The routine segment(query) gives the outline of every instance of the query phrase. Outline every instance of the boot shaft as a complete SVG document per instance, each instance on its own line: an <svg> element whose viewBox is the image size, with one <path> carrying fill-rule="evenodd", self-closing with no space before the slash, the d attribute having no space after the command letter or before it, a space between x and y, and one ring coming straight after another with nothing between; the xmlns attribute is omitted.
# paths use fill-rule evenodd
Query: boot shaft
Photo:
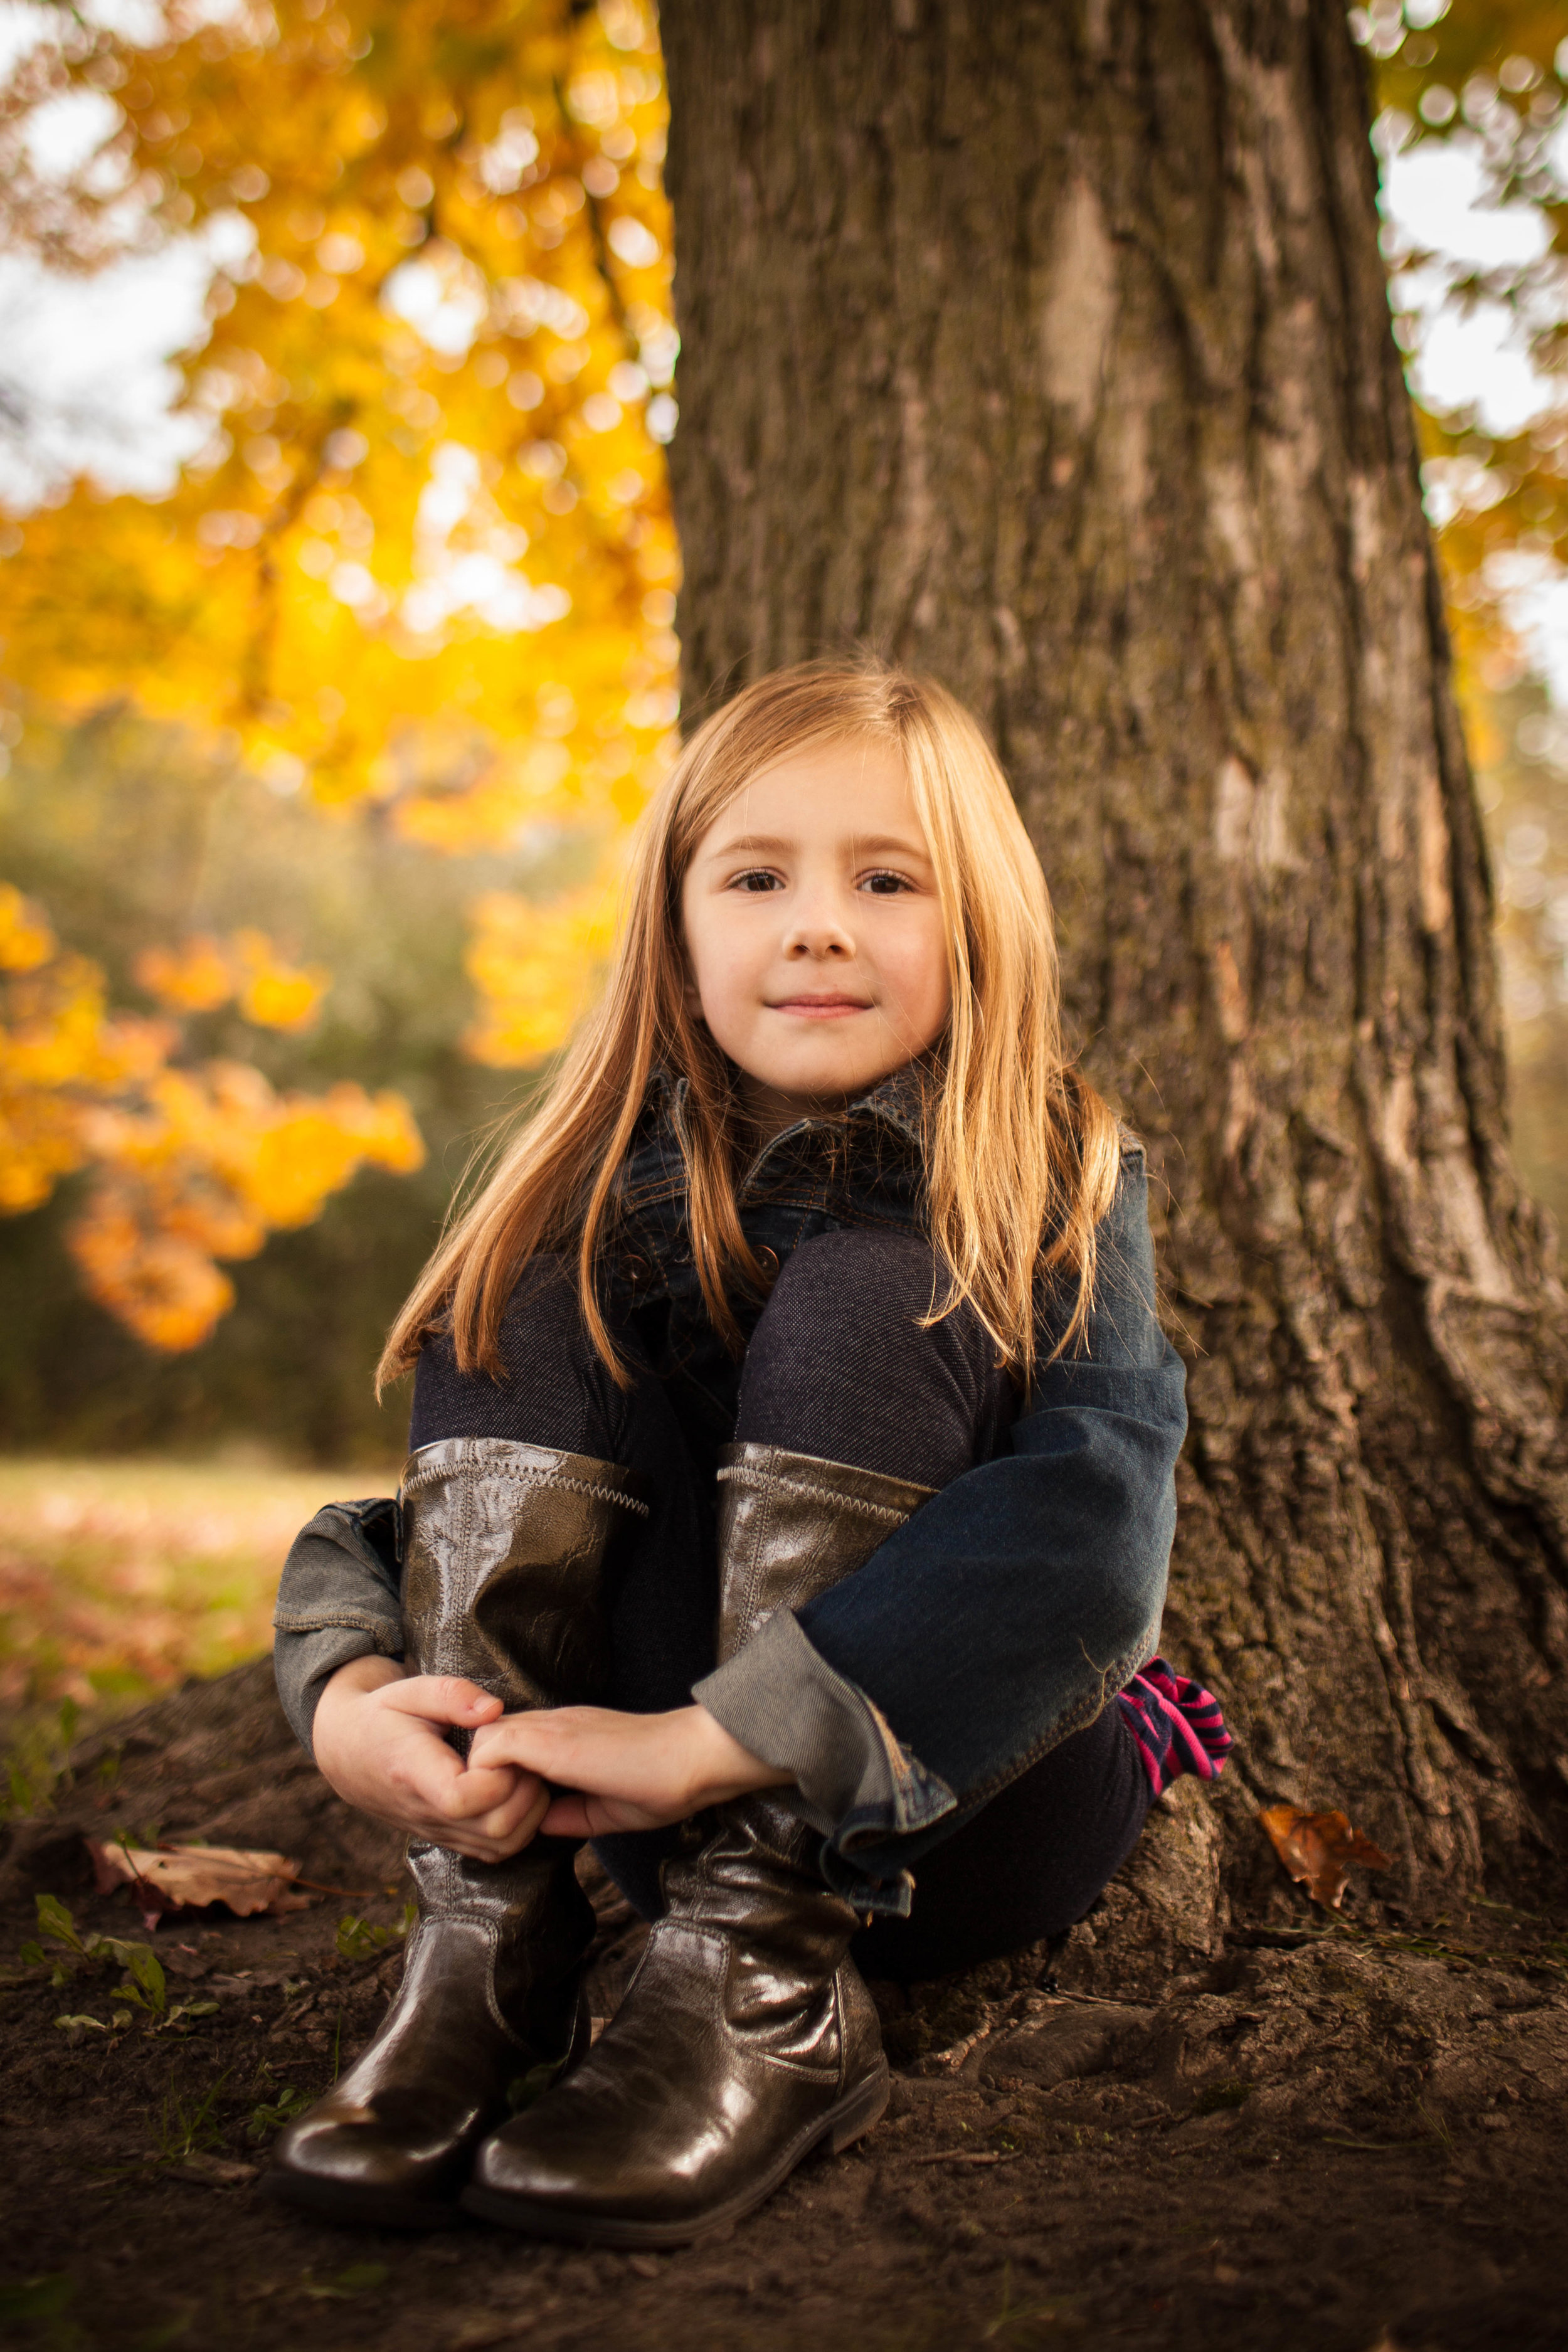
<svg viewBox="0 0 1568 2352"><path fill-rule="evenodd" d="M405 1654L411 1672L460 1675L501 1698L508 1712L596 1701L608 1677L607 1586L618 1537L646 1509L630 1474L618 1465L552 1449L496 1439L454 1439L419 1448L405 1465L400 1498L404 1535L403 1604ZM592 1931L592 1915L573 1877L570 1847L549 1838L497 1864L473 1861L431 1843L412 1841L405 1855L420 1905L422 1945L435 1922L465 1920L481 1926L496 1958L490 1999L515 2011L521 1979L564 1972ZM452 1734L453 1744L466 1748L468 1734Z"/></svg>
<svg viewBox="0 0 1568 2352"><path fill-rule="evenodd" d="M403 1601L405 1654L414 1673L462 1675L501 1698L508 1711L595 1702L603 1696L608 1672L607 1574L616 1537L635 1517L647 1516L630 1473L614 1464L507 1440L468 1438L439 1441L409 1456L401 1488L404 1536Z"/></svg>
<svg viewBox="0 0 1568 2352"><path fill-rule="evenodd" d="M885 1538L934 1493L934 1489L773 1446L744 1444L727 1447L721 1454L720 1518L721 1608L717 1661L726 1664L780 1607L798 1608L861 1567Z"/></svg>
<svg viewBox="0 0 1568 2352"><path fill-rule="evenodd" d="M744 1444L724 1449L720 1473L721 1664L734 1654L776 1609L799 1606L863 1566L884 1539L931 1496L931 1489L778 1447ZM735 1800L719 1810L711 1833L697 1853L667 1862L660 1877L670 1914L701 1919L735 1936L766 1973L832 1974L860 1921L850 1905L826 1885L816 1864L821 1837L778 1796L763 1793Z"/></svg>

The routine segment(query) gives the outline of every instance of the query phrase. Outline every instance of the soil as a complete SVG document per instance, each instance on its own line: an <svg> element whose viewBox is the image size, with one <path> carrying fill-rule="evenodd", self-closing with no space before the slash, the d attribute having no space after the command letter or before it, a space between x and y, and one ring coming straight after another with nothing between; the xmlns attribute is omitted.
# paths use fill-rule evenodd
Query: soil
<svg viewBox="0 0 1568 2352"><path fill-rule="evenodd" d="M490 2346L891 2352L1049 2346L1104 2336L1147 2347L1268 2345L1273 2352L1527 2352L1568 2342L1561 2284L1561 2118L1568 2073L1568 1947L1561 1923L1472 1899L1425 1924L1369 1908L1339 1922L1280 1882L1239 1922L1214 1900L1215 1834L1201 1798L1184 1794L1154 1817L1133 1864L1067 1943L910 1993L878 1988L896 2084L887 2117L849 2153L809 2161L759 2213L724 2236L671 2254L629 2255L534 2244L470 2222L431 2236L340 2230L288 2214L257 2191L280 2103L318 2093L372 2032L399 1969L396 1847L335 1802L287 1738L261 1665L184 1692L80 1748L48 1813L12 1826L0 1879L6 2228L0 2255L0 2311L13 2341L58 2352L190 2344L466 2352ZM115 2027L117 1970L82 1964L65 1986L15 1956L37 1932L36 1895L63 1900L80 1931L146 1938L128 1895L95 1896L81 1840L110 1829L285 1848L319 1885L349 1890L288 1916L236 1920L221 1910L169 1916L152 1936L174 2004L214 2002L212 2013ZM602 1924L591 2001L607 2014L634 1957L638 1931L606 1885L590 1880Z"/></svg>

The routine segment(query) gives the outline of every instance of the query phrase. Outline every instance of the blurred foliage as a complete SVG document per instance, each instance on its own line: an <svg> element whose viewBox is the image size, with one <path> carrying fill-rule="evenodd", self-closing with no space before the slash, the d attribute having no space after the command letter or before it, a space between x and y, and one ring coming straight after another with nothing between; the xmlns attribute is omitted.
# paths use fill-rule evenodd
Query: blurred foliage
<svg viewBox="0 0 1568 2352"><path fill-rule="evenodd" d="M0 789L0 824L10 869L26 894L50 906L66 938L92 941L111 998L133 1001L149 947L198 934L226 941L269 920L291 967L331 963L334 982L306 1030L258 1029L231 996L183 1012L182 1030L197 1068L242 1063L280 1097L302 1090L321 1100L349 1083L374 1097L395 1080L429 1148L425 1167L405 1177L367 1171L333 1197L314 1224L276 1234L264 1256L232 1267L237 1304L199 1354L169 1360L76 1296L66 1239L81 1194L101 1180L89 1165L33 1215L0 1222L0 1422L9 1444L128 1449L160 1442L194 1446L244 1433L299 1458L334 1461L396 1454L406 1406L375 1407L368 1377L386 1326L430 1246L476 1138L521 1097L517 1076L476 1066L458 1047L473 1001L464 964L467 907L505 881L548 902L577 891L594 848L565 831L532 856L437 856L360 811L324 814L298 796L277 796L239 763L176 731L122 709L71 728L33 729Z"/></svg>
<svg viewBox="0 0 1568 2352"><path fill-rule="evenodd" d="M479 1059L521 1066L562 1045L607 941L617 847L663 765L675 710L674 549L660 444L674 427L663 83L651 21L633 0L583 10L562 0L279 0L225 12L168 0L143 21L49 11L0 98L0 179L8 243L82 270L174 235L206 236L216 259L203 345L185 361L183 407L200 440L167 498L105 497L87 479L59 486L5 528L0 609L9 698L0 734L26 747L59 714L133 694L141 711L197 731L205 750L321 811L357 805L384 835L449 857L512 849L479 902L470 973L480 1010L450 1029ZM197 1033L221 1005L279 1032L319 1019L336 965L292 965L275 945L277 901L226 935L209 925L145 939L128 975L158 1013L111 1011L94 931L72 929L48 892L0 906L0 968L11 971L0 1072L0 1148L11 1170L0 1209L34 1208L69 1170L98 1170L69 1236L92 1295L154 1348L186 1349L206 1337L237 1293L216 1262L251 1255L269 1231L305 1226L361 1163L411 1171L423 1153L407 1106L342 1074L324 1096L278 1092L249 1038L223 1061L197 1060ZM583 838L573 898L545 916L516 887L515 865L569 829ZM70 168L41 163L37 128L76 114L90 131Z"/></svg>
<svg viewBox="0 0 1568 2352"><path fill-rule="evenodd" d="M1436 530L1462 705L1494 855L1504 1011L1509 1037L1516 1143L1526 1181L1568 1231L1568 713L1554 712L1510 622L1524 592L1560 581L1568 560L1568 399L1555 399L1519 432L1496 436L1475 414L1417 404L1426 506ZM1383 233L1396 338L1414 360L1419 356L1426 321L1439 311L1500 305L1549 386L1568 359L1568 11L1556 0L1380 0L1350 12L1351 30L1370 53L1377 107L1373 142L1384 163L1434 142L1461 148L1474 160L1484 204L1527 207L1541 226L1538 251L1528 259L1482 268L1427 250L1389 221Z"/></svg>
<svg viewBox="0 0 1568 2352"><path fill-rule="evenodd" d="M425 1147L402 1097L389 1089L374 1098L347 1080L320 1097L278 1093L249 1060L211 1060L198 1069L172 1067L168 1056L185 1038L174 1023L105 1012L103 975L96 962L61 948L39 911L11 885L0 885L0 1206L14 1213L43 1203L61 1176L90 1162L97 1177L69 1230L69 1247L91 1295L151 1346L174 1352L198 1345L233 1301L233 1285L214 1261L253 1256L271 1231L307 1224L363 1164L405 1172L422 1165ZM321 989L308 977L278 966L264 933L246 932L251 958L238 992L251 1020L293 1030L309 1017ZM187 976L160 970L170 960L150 950L169 999Z"/></svg>
<svg viewBox="0 0 1568 2352"><path fill-rule="evenodd" d="M654 30L634 0L574 10L563 0L251 0L218 16L196 0L159 0L155 41L99 27L72 9L26 55L0 104L0 179L8 183L9 240L80 268L168 232L211 233L217 256L205 341L186 362L185 407L205 436L168 499L100 498L85 483L13 526L16 551L0 572L0 620L9 673L42 702L78 707L131 686L146 710L229 728L248 765L330 802L374 793L413 837L448 846L496 841L542 817L624 821L641 805L674 714L671 613L677 562L658 433L668 437L675 340L668 321L669 226L660 181L666 107ZM70 173L39 171L28 133L40 112L89 103L103 110L105 133Z"/></svg>

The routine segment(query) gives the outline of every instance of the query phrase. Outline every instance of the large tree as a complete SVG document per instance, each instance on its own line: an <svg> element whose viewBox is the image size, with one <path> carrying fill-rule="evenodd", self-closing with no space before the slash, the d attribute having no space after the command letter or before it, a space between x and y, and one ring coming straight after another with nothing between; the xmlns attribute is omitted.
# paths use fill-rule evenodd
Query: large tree
<svg viewBox="0 0 1568 2352"><path fill-rule="evenodd" d="M1486 865L1380 251L1366 78L1337 0L665 0L683 408L671 473L687 576L679 610L688 711L774 664L859 641L942 677L983 717L1005 761L1059 910L1068 1010L1093 1072L1150 1142L1163 1281L1191 1373L1170 1640L1216 1686L1243 1734L1229 1799L1342 1803L1398 1858L1406 1888L1538 1853L1567 1791L1568 1334L1550 1239L1510 1162Z"/></svg>

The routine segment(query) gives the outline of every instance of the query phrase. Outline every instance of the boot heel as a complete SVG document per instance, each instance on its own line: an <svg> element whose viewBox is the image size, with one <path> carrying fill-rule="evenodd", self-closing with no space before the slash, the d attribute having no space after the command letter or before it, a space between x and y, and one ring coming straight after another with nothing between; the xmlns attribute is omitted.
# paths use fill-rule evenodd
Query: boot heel
<svg viewBox="0 0 1568 2352"><path fill-rule="evenodd" d="M826 2137L830 2154L839 2155L879 2122L888 2105L890 2094L890 2079L886 2059L880 2060L878 2072L863 2085L834 2120Z"/></svg>

